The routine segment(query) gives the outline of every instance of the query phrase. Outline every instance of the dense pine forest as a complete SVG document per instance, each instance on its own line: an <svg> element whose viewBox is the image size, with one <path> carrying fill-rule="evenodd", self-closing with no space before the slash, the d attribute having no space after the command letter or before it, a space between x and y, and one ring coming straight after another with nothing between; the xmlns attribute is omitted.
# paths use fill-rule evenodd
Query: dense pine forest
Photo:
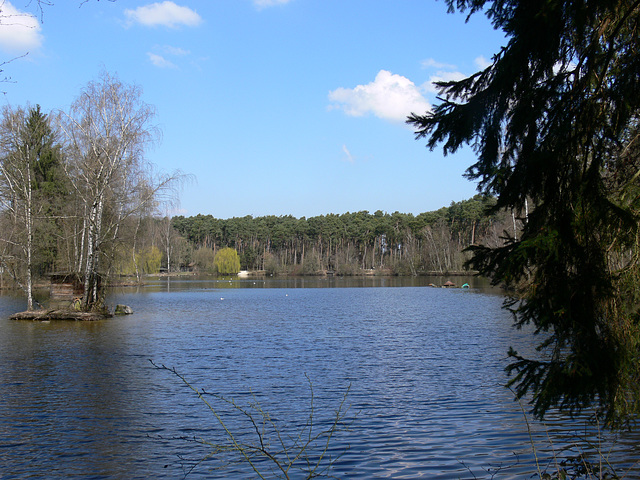
<svg viewBox="0 0 640 480"><path fill-rule="evenodd" d="M176 237L173 254L165 252L163 262L172 257L167 268L173 270L190 268L211 272L215 271L213 260L217 251L224 247L234 248L238 252L242 269L264 271L269 274L317 275L331 272L341 275L354 275L366 273L413 275L464 271L467 254L463 251L472 244L502 245L506 236L513 236L521 227L522 219L509 213L487 214L486 210L496 202L493 198L477 195L470 199L453 203L448 207L416 215L410 214L360 211L355 213L331 214L312 217L271 216L218 219L210 215L199 215L191 217L174 217L171 221Z"/></svg>

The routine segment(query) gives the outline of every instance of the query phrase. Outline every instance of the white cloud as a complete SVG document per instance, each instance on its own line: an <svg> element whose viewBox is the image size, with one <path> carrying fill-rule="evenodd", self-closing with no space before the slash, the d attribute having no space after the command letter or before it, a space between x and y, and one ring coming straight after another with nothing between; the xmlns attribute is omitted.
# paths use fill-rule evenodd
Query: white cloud
<svg viewBox="0 0 640 480"><path fill-rule="evenodd" d="M374 81L366 85L359 85L352 89L344 88L339 88L329 93L329 98L334 104L331 108L340 108L349 116L361 116L371 113L382 119L397 122L404 122L411 112L420 113L430 110L429 102L425 99L420 90L414 83L405 77L390 72L382 69L377 75Z"/></svg>
<svg viewBox="0 0 640 480"><path fill-rule="evenodd" d="M292 0L253 0L254 5L259 8L264 8L279 5L283 5L288 3Z"/></svg>
<svg viewBox="0 0 640 480"><path fill-rule="evenodd" d="M438 82L459 81L467 77L463 73L456 71L438 71L435 75L431 76L428 82L426 82L423 85L424 90L431 93L439 93L438 87L434 83Z"/></svg>
<svg viewBox="0 0 640 480"><path fill-rule="evenodd" d="M489 61L483 56L478 56L474 61L475 65L481 70L483 70L490 66L492 63Z"/></svg>
<svg viewBox="0 0 640 480"><path fill-rule="evenodd" d="M180 6L171 1L166 1L155 3L139 7L134 10L126 9L125 14L130 23L139 23L146 26L164 26L172 28L176 28L181 25L188 26L196 26L202 23L202 19L198 13L188 7Z"/></svg>
<svg viewBox="0 0 640 480"><path fill-rule="evenodd" d="M13 53L16 52L20 53L40 47L43 41L43 37L41 34L41 27L36 17L28 13L19 11L10 2L6 1L0 4L0 48L5 51Z"/></svg>
<svg viewBox="0 0 640 480"><path fill-rule="evenodd" d="M161 56L150 52L147 53L147 54L152 64L157 67L162 68L177 68L175 64Z"/></svg>

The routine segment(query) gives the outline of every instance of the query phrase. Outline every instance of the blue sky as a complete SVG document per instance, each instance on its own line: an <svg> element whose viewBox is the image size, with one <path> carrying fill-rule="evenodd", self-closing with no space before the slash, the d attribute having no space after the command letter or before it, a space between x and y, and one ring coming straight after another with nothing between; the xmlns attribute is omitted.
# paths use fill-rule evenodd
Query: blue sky
<svg viewBox="0 0 640 480"><path fill-rule="evenodd" d="M475 185L461 176L474 159L471 149L444 158L440 150L430 152L403 121L410 111L425 112L436 100L432 80L460 78L479 70L505 42L483 15L476 15L466 24L464 14L448 14L444 1L426 0L218 0L135 1L57 0L40 14L31 0L1 1L0 54L5 61L26 54L4 65L3 75L11 77L11 82L0 83L1 101L14 107L40 103L44 111L68 108L84 86L104 70L142 88L144 101L156 107L156 123L163 132L162 141L146 155L160 170L168 173L178 169L197 178L182 191L179 215L211 214L219 218L249 215L292 215L300 217L365 210L419 214L475 195Z"/></svg>

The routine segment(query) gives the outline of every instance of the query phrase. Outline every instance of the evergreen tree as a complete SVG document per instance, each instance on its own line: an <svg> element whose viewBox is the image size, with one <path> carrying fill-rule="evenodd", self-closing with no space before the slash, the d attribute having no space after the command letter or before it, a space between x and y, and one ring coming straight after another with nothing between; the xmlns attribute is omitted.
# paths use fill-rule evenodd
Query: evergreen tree
<svg viewBox="0 0 640 480"><path fill-rule="evenodd" d="M39 105L29 109L25 124L25 128L28 133L30 148L34 157L32 186L38 209L34 223L34 232L35 244L33 269L36 273L41 275L51 271L55 268L58 257L58 239L62 237L61 223L59 219L65 207L65 201L68 197L69 188L62 164L62 156L58 133L52 128L49 116L42 112Z"/></svg>
<svg viewBox="0 0 640 480"><path fill-rule="evenodd" d="M41 273L56 260L56 243L55 228L49 228L56 223L52 218L54 199L53 188L46 188L47 182L52 185L61 182L60 177L53 173L59 161L59 148L56 135L51 128L48 117L41 112L39 106L27 109L13 109L7 106L3 110L0 125L0 214L3 222L2 235L2 253L0 261L18 284L22 285L27 297L27 310L33 309L33 273Z"/></svg>
<svg viewBox="0 0 640 480"><path fill-rule="evenodd" d="M482 193L498 196L495 208L523 212L529 200L531 209L520 235L499 248L473 247L472 266L515 291L508 305L514 312L517 326L532 323L541 337L539 359L524 358L512 349L510 371L516 373L512 382L520 398L531 392L534 411L539 417L554 406L574 414L587 407L597 407L610 423L631 420L640 411L640 226L640 135L640 1L593 0L589 1L448 0L449 8L472 14L483 9L497 29L503 30L509 41L487 68L461 81L440 83L442 102L426 115L412 114L408 120L431 149L442 143L445 153L454 152L464 144L473 145L479 160L468 169L468 177L478 180Z"/></svg>

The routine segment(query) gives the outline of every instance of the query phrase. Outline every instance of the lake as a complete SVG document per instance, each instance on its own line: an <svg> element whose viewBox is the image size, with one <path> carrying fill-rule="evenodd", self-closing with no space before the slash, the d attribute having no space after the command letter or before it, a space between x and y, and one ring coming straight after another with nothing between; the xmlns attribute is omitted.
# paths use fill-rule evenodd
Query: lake
<svg viewBox="0 0 640 480"><path fill-rule="evenodd" d="M347 392L343 413L349 430L338 430L330 441L326 458L336 459L330 474L343 479L395 478L412 479L532 478L536 471L530 434L542 467L553 461L554 450L562 458L579 453L578 436L611 450L611 458L626 468L640 457L640 435L629 433L601 440L596 427L581 419L571 421L556 414L543 424L526 417L505 384L508 346L530 353L530 333L512 329L510 315L501 309L503 297L480 279L453 279L459 284L469 280L472 289L427 287L443 279L415 278L337 278L204 279L190 278L151 278L144 287L112 290L107 302L131 305L135 314L92 323L8 321L7 316L26 307L23 300L7 295L0 298L0 479L48 478L127 479L166 478L257 478L245 464L232 464L221 470L216 468L232 459L224 453L206 458L209 450L193 439L224 443L225 434L211 411L178 376L149 362L177 370L192 386L207 391L204 395L239 441L254 442L257 437L248 418L215 397L220 394L246 410L256 401L271 418L288 446L309 418L313 390L314 433L332 426L332 416ZM309 455L313 461L324 450L323 443L313 443ZM277 451L277 440L267 431L268 448Z"/></svg>

